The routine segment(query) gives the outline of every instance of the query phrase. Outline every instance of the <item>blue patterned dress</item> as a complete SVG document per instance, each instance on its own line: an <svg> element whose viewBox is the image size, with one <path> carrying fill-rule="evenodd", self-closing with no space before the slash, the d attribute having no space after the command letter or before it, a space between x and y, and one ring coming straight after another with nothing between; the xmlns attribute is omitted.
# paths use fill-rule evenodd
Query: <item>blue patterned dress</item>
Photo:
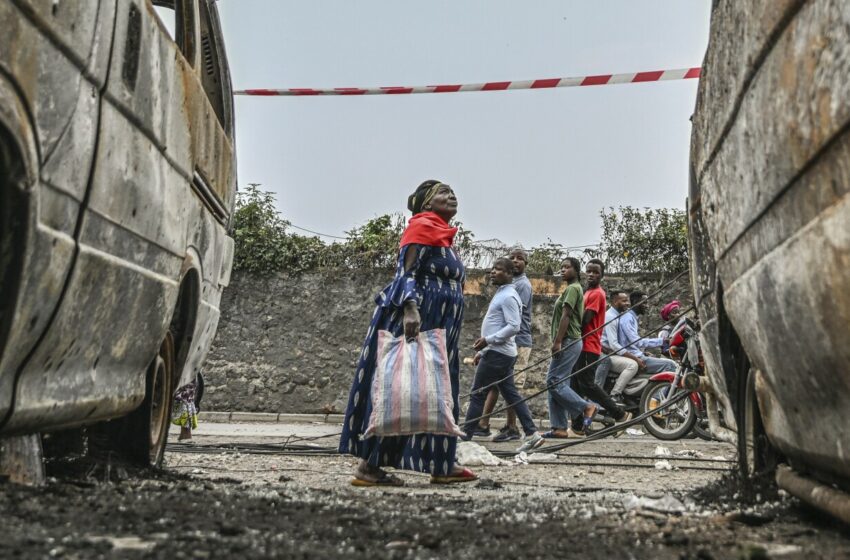
<svg viewBox="0 0 850 560"><path fill-rule="evenodd" d="M454 405L453 414L456 423L459 415L459 366L458 343L464 308L463 285L465 274L463 265L453 249L419 245L409 245L401 248L394 280L378 294L375 300L377 304L359 359L350 394L339 449L339 453L348 453L367 460L370 465L378 467L384 466L430 473L437 476L447 475L452 471L455 459L457 437L427 434L396 437L373 437L361 440L360 436L365 432L372 409L370 396L372 380L375 371L378 330L389 330L395 337L403 334L403 307L405 302L414 299L418 300L421 322L420 331L442 328L446 330L447 351ZM414 264L406 273L404 267L406 253L411 250L419 251Z"/></svg>

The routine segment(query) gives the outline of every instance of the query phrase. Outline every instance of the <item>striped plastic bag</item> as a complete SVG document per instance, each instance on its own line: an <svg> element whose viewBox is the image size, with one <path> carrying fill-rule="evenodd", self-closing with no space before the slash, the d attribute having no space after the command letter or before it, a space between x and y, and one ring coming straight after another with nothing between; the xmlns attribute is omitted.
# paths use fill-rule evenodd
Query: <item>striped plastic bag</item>
<svg viewBox="0 0 850 560"><path fill-rule="evenodd" d="M379 330L375 373L372 380L371 395L372 410L367 429L362 437L383 436L399 436L423 433L459 436L464 434L454 421L452 392L444 328L420 332L416 340L408 343L404 336L394 338L389 331Z"/></svg>

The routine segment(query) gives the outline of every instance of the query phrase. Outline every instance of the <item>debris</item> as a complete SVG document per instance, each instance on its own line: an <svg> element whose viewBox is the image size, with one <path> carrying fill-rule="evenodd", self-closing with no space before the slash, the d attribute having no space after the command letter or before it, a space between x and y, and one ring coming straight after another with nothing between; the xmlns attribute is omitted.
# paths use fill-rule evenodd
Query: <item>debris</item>
<svg viewBox="0 0 850 560"><path fill-rule="evenodd" d="M527 456L527 461L531 463L538 462L556 461L558 457L556 454L550 453L534 453Z"/></svg>
<svg viewBox="0 0 850 560"><path fill-rule="evenodd" d="M660 460L655 463L655 469L660 470L673 470L673 466L672 465L669 461L665 459L666 460Z"/></svg>
<svg viewBox="0 0 850 560"><path fill-rule="evenodd" d="M780 558L788 556L792 556L796 557L803 552L803 548L797 545L793 545L766 543L746 543L741 551L740 557L749 560L773 558Z"/></svg>
<svg viewBox="0 0 850 560"><path fill-rule="evenodd" d="M518 464L528 464L528 456L525 452L521 452L514 457L515 462Z"/></svg>
<svg viewBox="0 0 850 560"><path fill-rule="evenodd" d="M634 436L642 436L646 434L641 430L637 428L627 428L625 432L629 435Z"/></svg>
<svg viewBox="0 0 850 560"><path fill-rule="evenodd" d="M660 445L655 448L654 455L657 457L671 457L672 455L671 450L668 448Z"/></svg>
<svg viewBox="0 0 850 560"><path fill-rule="evenodd" d="M500 489L504 487L500 482L489 479L480 479L476 487L482 489Z"/></svg>
<svg viewBox="0 0 850 560"><path fill-rule="evenodd" d="M92 544L104 542L110 544L113 550L118 551L124 550L129 551L140 551L147 552L153 550L157 543L151 541L147 541L135 536L116 537L110 536L88 536L83 539Z"/></svg>
<svg viewBox="0 0 850 560"><path fill-rule="evenodd" d="M629 511L633 510L644 509L666 513L681 513L685 511L685 505L679 500L671 495L667 494L658 499L637 496L633 494L623 499L623 506Z"/></svg>
<svg viewBox="0 0 850 560"><path fill-rule="evenodd" d="M702 458L706 455L697 450L689 449L684 449L675 452L674 455L678 457L683 457Z"/></svg>
<svg viewBox="0 0 850 560"><path fill-rule="evenodd" d="M504 464L504 462L492 454L482 445L472 442L466 442L460 441L457 446L457 458L456 462L460 465L467 466L495 466Z"/></svg>
<svg viewBox="0 0 850 560"><path fill-rule="evenodd" d="M415 544L410 541L398 540L396 541L392 541L388 542L385 546L386 549L394 549L411 548Z"/></svg>
<svg viewBox="0 0 850 560"><path fill-rule="evenodd" d="M728 460L725 456L719 455L720 456L715 456L711 458L712 460L717 461L728 461Z"/></svg>
<svg viewBox="0 0 850 560"><path fill-rule="evenodd" d="M764 515L740 511L728 514L725 518L729 521L734 522L753 527L757 527L765 525L771 522L774 518L768 515Z"/></svg>

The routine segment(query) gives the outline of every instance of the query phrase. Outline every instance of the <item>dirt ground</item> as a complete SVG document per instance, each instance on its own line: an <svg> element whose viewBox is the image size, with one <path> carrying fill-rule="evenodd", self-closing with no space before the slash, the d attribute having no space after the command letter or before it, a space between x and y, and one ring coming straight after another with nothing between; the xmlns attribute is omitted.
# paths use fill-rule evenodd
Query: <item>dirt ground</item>
<svg viewBox="0 0 850 560"><path fill-rule="evenodd" d="M449 487L433 487L424 475L403 472L404 488L356 489L349 484L354 458L320 454L336 440L320 437L338 430L332 425L203 424L192 445L179 444L172 438L165 468L159 472L137 472L110 461L51 464L49 485L39 489L0 484L0 558L489 558L495 556L506 558L850 558L850 542L845 529L807 510L795 500L769 488L743 497L729 474L734 456L731 445L697 440L662 442L641 434L579 445L541 462L518 463L512 456L501 465L473 467L481 481ZM490 450L510 451L515 445L483 442ZM658 461L667 461L673 470L656 468Z"/></svg>

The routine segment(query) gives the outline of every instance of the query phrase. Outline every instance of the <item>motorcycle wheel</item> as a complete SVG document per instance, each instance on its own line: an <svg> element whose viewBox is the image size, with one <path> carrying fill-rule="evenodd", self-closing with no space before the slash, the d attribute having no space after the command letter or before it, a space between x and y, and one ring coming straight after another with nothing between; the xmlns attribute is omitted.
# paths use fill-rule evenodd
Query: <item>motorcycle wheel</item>
<svg viewBox="0 0 850 560"><path fill-rule="evenodd" d="M707 418L698 417L696 422L694 424L693 430L696 435L701 439L707 441L713 441L714 439L710 432Z"/></svg>
<svg viewBox="0 0 850 560"><path fill-rule="evenodd" d="M664 440L679 440L692 430L697 419L697 412L690 399L685 399L657 414L651 415L642 421L647 431L657 438ZM663 381L650 382L642 393L640 403L640 413L643 414L659 406L671 384Z"/></svg>

